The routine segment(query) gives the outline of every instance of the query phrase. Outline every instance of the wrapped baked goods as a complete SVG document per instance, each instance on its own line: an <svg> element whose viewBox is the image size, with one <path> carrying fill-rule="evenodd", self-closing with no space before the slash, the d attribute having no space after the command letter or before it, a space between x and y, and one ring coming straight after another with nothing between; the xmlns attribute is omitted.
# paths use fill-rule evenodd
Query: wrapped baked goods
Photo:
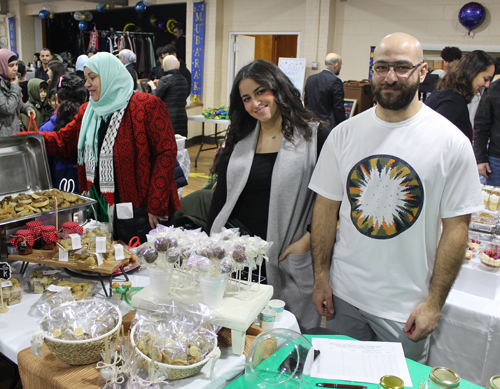
<svg viewBox="0 0 500 389"><path fill-rule="evenodd" d="M50 285L55 284L60 281L61 275L61 271L51 268L41 268L43 269L32 270L29 275L29 283L34 294L39 294L43 293L46 288Z"/></svg>
<svg viewBox="0 0 500 389"><path fill-rule="evenodd" d="M21 277L15 276L7 280L0 279L2 290L3 304L9 306L17 304L21 302L23 294Z"/></svg>

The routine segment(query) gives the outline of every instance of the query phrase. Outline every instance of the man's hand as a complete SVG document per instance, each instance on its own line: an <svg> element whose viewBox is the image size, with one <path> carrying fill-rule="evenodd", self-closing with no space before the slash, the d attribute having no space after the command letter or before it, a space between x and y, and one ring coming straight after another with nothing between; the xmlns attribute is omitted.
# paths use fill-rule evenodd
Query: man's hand
<svg viewBox="0 0 500 389"><path fill-rule="evenodd" d="M154 79L153 82L156 87L158 86L159 80L160 79Z"/></svg>
<svg viewBox="0 0 500 389"><path fill-rule="evenodd" d="M435 304L430 303L427 299L425 301L417 306L410 315L405 325L404 330L408 338L414 341L417 341L426 337L432 333L437 327L441 314L441 309Z"/></svg>
<svg viewBox="0 0 500 389"><path fill-rule="evenodd" d="M333 295L331 287L327 281L321 281L316 280L313 289L313 294L312 301L318 314L322 316L326 316L329 317L334 316L334 308L332 295Z"/></svg>
<svg viewBox="0 0 500 389"><path fill-rule="evenodd" d="M487 174L491 174L491 169L489 165L489 163L481 163L477 165L479 174L480 175L486 178L489 178L489 175Z"/></svg>
<svg viewBox="0 0 500 389"><path fill-rule="evenodd" d="M283 252L280 256L279 255L278 261L282 261L283 260L290 254L301 254L306 252L310 250L311 246L310 241L310 234L311 233L307 232L306 233L302 238L297 241L290 244Z"/></svg>

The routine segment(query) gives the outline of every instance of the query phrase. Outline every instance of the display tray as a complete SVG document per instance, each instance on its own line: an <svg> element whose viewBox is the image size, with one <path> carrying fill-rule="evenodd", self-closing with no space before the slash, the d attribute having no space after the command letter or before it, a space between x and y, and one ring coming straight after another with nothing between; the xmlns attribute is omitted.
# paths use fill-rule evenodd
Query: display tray
<svg viewBox="0 0 500 389"><path fill-rule="evenodd" d="M64 268L82 271L111 275L122 265L129 259L127 258L120 261L113 261L105 262L101 265L91 269L70 261L66 262L63 262L53 259L54 255L59 252L57 248L52 250L35 250L30 254L26 255L12 254L7 255L9 260L13 260L33 263Z"/></svg>
<svg viewBox="0 0 500 389"><path fill-rule="evenodd" d="M86 270L68 269L64 269L67 270L71 270L68 272L72 275L78 275L92 277L97 277L100 275L96 273L91 271ZM127 265L123 267L124 272L127 273L133 272L135 270L139 269L141 265L141 263L136 260ZM113 275L117 275L122 274L121 268L117 268L112 274Z"/></svg>

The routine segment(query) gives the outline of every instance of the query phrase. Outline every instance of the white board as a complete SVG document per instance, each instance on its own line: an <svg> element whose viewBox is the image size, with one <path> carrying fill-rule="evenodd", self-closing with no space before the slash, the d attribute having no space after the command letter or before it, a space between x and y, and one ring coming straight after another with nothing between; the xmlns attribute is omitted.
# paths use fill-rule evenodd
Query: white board
<svg viewBox="0 0 500 389"><path fill-rule="evenodd" d="M304 84L306 65L306 58L279 58L278 66L289 78L294 85L300 92L302 98Z"/></svg>

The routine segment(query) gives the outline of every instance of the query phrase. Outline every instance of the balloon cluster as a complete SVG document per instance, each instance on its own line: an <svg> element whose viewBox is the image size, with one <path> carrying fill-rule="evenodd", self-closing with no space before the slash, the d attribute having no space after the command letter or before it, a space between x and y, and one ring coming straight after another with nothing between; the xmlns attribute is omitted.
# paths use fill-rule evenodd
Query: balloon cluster
<svg viewBox="0 0 500 389"><path fill-rule="evenodd" d="M85 12L83 13L78 11L73 14L74 19L78 21L79 21L78 28L83 31L88 29L88 22L92 20L93 16L91 12Z"/></svg>
<svg viewBox="0 0 500 389"><path fill-rule="evenodd" d="M96 10L101 13L105 12L107 8L106 4L100 3L96 6Z"/></svg>
<svg viewBox="0 0 500 389"><path fill-rule="evenodd" d="M152 4L152 0L143 0L138 2L137 2L135 6L135 9L138 14L142 14L146 11L146 7L151 5Z"/></svg>
<svg viewBox="0 0 500 389"><path fill-rule="evenodd" d="M228 112L228 108L224 106L226 105L222 105L215 108L207 108L207 109L203 111L202 115L207 119L221 120L225 120L229 119Z"/></svg>
<svg viewBox="0 0 500 389"><path fill-rule="evenodd" d="M467 35L470 35L471 31L476 28L480 26L484 21L486 16L486 11L483 5L476 2L470 2L465 5L460 9L459 14L459 21L463 26L469 30Z"/></svg>
<svg viewBox="0 0 500 389"><path fill-rule="evenodd" d="M55 14L51 11L51 9L50 5L45 6L45 4L39 12L39 18L43 20L49 19L53 19L55 18Z"/></svg>

